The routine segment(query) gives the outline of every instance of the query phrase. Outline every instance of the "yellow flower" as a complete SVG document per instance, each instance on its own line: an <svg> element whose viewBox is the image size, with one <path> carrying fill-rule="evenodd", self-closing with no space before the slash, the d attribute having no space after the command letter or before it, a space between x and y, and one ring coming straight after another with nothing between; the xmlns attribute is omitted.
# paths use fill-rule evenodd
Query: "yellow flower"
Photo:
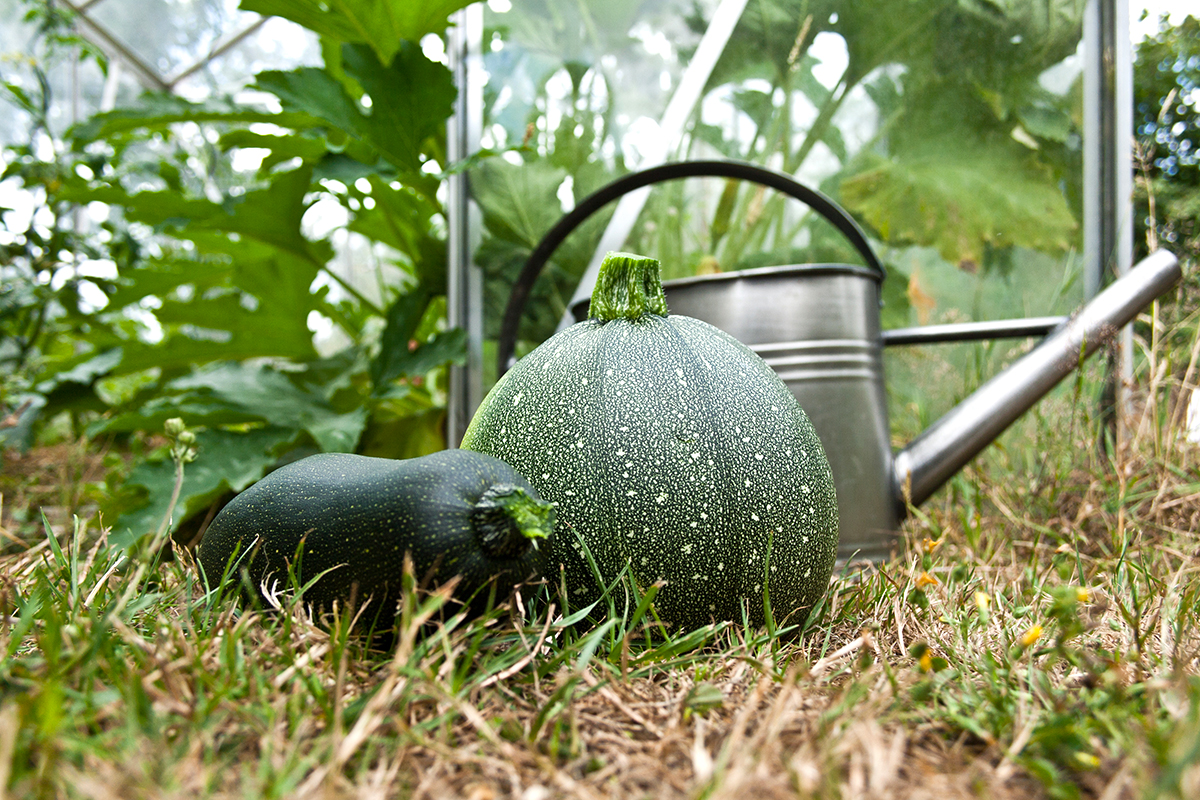
<svg viewBox="0 0 1200 800"><path fill-rule="evenodd" d="M985 591L977 590L974 595L974 601L977 607L980 612L985 612L989 609L990 603L990 597Z"/></svg>
<svg viewBox="0 0 1200 800"><path fill-rule="evenodd" d="M1078 587L1076 590L1076 600L1080 603L1085 603L1089 602L1090 596L1089 590L1085 587Z"/></svg>
<svg viewBox="0 0 1200 800"><path fill-rule="evenodd" d="M920 657L918 661L919 667L923 673L929 673L932 669L932 653L927 649Z"/></svg>
<svg viewBox="0 0 1200 800"><path fill-rule="evenodd" d="M931 585L935 586L940 585L939 579L924 570L918 577L915 582L916 588L921 589Z"/></svg>
<svg viewBox="0 0 1200 800"><path fill-rule="evenodd" d="M1023 647L1029 647L1035 643L1041 636L1043 632L1042 626L1035 624L1024 633L1021 639L1021 643Z"/></svg>
<svg viewBox="0 0 1200 800"><path fill-rule="evenodd" d="M934 540L927 537L922 539L922 545L924 552L932 554L942 544L942 540Z"/></svg>

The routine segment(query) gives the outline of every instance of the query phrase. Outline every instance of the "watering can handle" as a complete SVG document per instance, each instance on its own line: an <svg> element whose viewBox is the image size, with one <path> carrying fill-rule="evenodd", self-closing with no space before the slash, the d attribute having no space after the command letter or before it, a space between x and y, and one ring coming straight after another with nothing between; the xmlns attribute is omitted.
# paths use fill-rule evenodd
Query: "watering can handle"
<svg viewBox="0 0 1200 800"><path fill-rule="evenodd" d="M670 162L619 178L584 198L548 231L528 258L513 286L502 322L498 343L498 375L506 372L513 354L519 322L532 287L548 259L569 234L595 212L610 202L634 190L660 182L691 177L723 177L747 180L775 189L803 202L836 227L863 257L868 267L879 272L881 280L885 271L867 240L865 233L848 213L827 196L798 182L789 175L749 163L729 160L700 160L683 162Z"/></svg>

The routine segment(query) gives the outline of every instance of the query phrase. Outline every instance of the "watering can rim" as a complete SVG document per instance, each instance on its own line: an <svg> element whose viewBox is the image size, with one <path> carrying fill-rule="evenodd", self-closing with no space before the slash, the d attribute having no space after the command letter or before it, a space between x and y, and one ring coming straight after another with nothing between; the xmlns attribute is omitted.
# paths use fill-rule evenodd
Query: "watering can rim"
<svg viewBox="0 0 1200 800"><path fill-rule="evenodd" d="M885 276L872 268L866 266L832 262L818 262L820 263L775 265L701 275L681 277L663 281L664 287L683 286L698 284L745 279L784 277L791 275L855 274L882 283Z"/></svg>
<svg viewBox="0 0 1200 800"><path fill-rule="evenodd" d="M662 284L665 290L708 284L725 283L744 280L769 279L794 277L801 278L841 275L850 275L871 280L880 285L886 276L867 266L831 262L824 263L777 265L664 280ZM570 312L578 322L587 318L591 298L583 298L571 304Z"/></svg>

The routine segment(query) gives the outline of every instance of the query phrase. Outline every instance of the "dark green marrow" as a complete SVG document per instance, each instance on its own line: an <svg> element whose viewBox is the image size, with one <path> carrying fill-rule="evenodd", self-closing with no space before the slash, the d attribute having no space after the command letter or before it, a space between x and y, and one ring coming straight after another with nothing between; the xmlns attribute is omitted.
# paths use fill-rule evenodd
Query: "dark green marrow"
<svg viewBox="0 0 1200 800"><path fill-rule="evenodd" d="M288 565L298 560L298 579L303 584L320 575L304 597L319 609L328 609L334 601L370 603L365 617L388 626L400 595L405 553L411 554L416 580L429 579L433 587L460 575L454 596L466 602L495 582L499 598L506 597L513 585L541 577L551 556L555 511L520 474L496 458L469 451L449 450L418 458L398 460L343 454L320 454L301 459L272 472L233 499L210 524L198 548L198 561L211 584L228 574L239 575L243 566L254 588L289 585Z"/></svg>

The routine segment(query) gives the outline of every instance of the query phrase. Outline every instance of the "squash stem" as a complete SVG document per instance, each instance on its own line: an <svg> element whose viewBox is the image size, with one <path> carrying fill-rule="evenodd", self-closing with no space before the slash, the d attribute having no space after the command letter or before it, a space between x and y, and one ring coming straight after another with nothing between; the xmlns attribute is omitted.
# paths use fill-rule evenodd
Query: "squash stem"
<svg viewBox="0 0 1200 800"><path fill-rule="evenodd" d="M552 534L555 522L555 511L552 504L532 496L523 488L506 484L499 484L489 487L475 504L471 512L471 519L480 547L491 558L511 558L518 557L532 548L538 548L538 539L546 539Z"/></svg>
<svg viewBox="0 0 1200 800"><path fill-rule="evenodd" d="M626 253L609 252L602 263L591 299L589 319L604 322L620 319L636 321L648 313L666 317L668 310L662 286L659 261L653 258Z"/></svg>

